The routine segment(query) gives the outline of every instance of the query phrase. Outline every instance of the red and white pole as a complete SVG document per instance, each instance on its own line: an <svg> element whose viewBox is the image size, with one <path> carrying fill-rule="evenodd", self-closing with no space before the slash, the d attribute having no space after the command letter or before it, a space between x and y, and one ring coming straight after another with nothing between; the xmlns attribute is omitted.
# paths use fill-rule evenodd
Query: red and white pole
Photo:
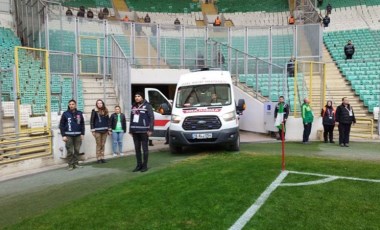
<svg viewBox="0 0 380 230"><path fill-rule="evenodd" d="M285 169L285 143L284 130L285 126L284 128L284 121L282 124L281 136L282 148L282 171L285 171L286 167Z"/></svg>

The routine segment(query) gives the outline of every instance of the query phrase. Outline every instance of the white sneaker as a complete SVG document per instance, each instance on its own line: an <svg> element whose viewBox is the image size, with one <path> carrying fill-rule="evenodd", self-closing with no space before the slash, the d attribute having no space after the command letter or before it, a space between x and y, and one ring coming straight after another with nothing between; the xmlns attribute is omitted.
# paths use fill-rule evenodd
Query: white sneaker
<svg viewBox="0 0 380 230"><path fill-rule="evenodd" d="M114 152L113 157L117 157L117 154L115 153Z"/></svg>
<svg viewBox="0 0 380 230"><path fill-rule="evenodd" d="M120 153L120 156L124 156L124 153Z"/></svg>

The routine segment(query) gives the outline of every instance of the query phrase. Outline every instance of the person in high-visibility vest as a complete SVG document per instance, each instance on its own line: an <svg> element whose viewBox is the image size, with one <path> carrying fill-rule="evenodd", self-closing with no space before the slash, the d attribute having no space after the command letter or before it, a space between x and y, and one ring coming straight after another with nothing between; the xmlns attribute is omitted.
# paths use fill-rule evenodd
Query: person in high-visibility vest
<svg viewBox="0 0 380 230"><path fill-rule="evenodd" d="M217 17L214 22L214 26L221 26L221 21L219 17Z"/></svg>
<svg viewBox="0 0 380 230"><path fill-rule="evenodd" d="M295 19L292 14L289 18L288 23L291 25L295 24Z"/></svg>
<svg viewBox="0 0 380 230"><path fill-rule="evenodd" d="M122 21L124 22L128 22L129 20L128 16L126 14Z"/></svg>

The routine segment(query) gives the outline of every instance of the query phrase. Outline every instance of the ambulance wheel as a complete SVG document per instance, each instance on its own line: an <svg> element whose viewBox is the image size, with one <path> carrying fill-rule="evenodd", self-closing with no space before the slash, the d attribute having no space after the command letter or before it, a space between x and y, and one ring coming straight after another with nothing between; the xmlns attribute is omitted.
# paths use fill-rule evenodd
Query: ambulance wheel
<svg viewBox="0 0 380 230"><path fill-rule="evenodd" d="M238 136L233 144L229 146L229 150L232 151L240 151L240 135L238 135Z"/></svg>
<svg viewBox="0 0 380 230"><path fill-rule="evenodd" d="M182 152L182 147L180 146L176 146L171 143L170 142L169 140L169 144L170 152L173 154L178 154Z"/></svg>

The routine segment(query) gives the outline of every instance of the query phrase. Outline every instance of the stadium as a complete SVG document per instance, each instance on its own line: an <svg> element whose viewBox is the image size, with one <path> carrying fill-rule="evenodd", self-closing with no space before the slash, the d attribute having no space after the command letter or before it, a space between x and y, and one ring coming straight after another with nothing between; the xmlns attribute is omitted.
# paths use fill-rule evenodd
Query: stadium
<svg viewBox="0 0 380 230"><path fill-rule="evenodd" d="M0 229L261 229L379 229L380 195L379 107L380 101L380 0L269 0L265 1L197 0L0 0L0 205L4 211L0 216ZM218 92L222 100L238 107L238 99L244 99L246 108L236 119L239 128L237 144L233 150L214 145L211 138L204 146L172 148L173 137L168 130L175 114L162 112L164 104L175 106L181 76L206 71L227 71L231 78L234 103L222 91ZM119 105L129 124L135 94L142 92L154 109L155 118L150 150L149 171L144 173L131 172L136 163L133 137L129 135L123 135L123 155L115 157L111 135L107 138L103 151L108 164L99 164L90 119L98 99L102 100L111 113ZM85 132L80 150L81 167L72 171L67 170L67 152L60 128L60 121L72 98L76 101L77 109L83 112ZM356 122L351 128L349 148L340 148L338 126L328 144L324 135L323 108L329 100L335 109L342 104L342 98L347 98L355 114ZM274 117L281 95L289 107L285 134L282 139ZM310 128L310 142L301 141L305 127L304 104L307 97L314 119ZM349 40L355 46L352 58L345 53ZM209 128L219 133L221 128ZM196 140L198 144L206 140Z"/></svg>

